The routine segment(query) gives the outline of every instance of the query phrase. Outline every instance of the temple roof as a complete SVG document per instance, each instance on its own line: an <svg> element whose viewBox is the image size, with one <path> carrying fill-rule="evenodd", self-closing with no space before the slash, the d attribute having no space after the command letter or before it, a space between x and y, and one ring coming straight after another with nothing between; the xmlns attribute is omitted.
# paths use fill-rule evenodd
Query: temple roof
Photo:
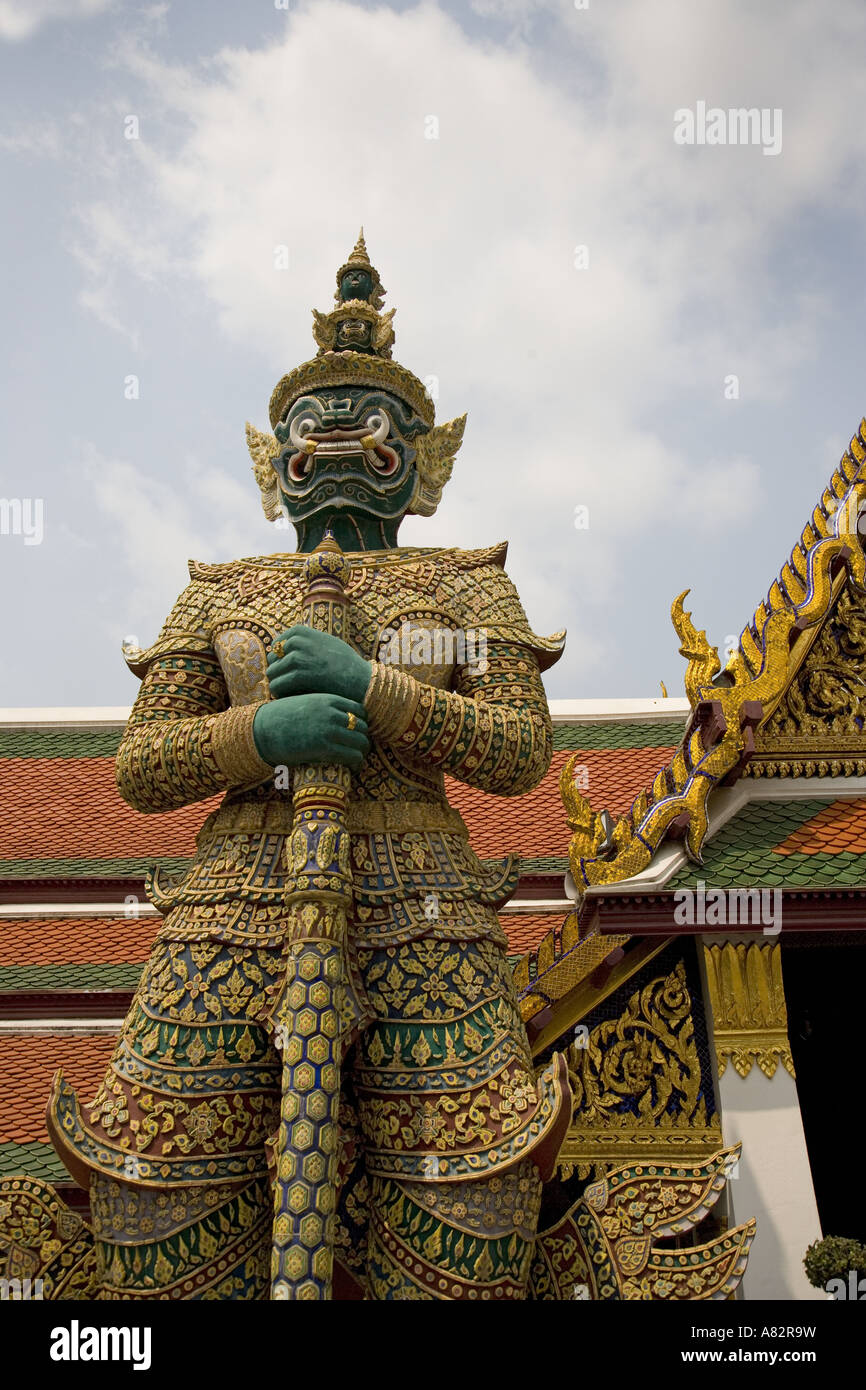
<svg viewBox="0 0 866 1390"><path fill-rule="evenodd" d="M638 970L649 942L695 926L678 923L676 911L682 888L724 896L729 890L784 889L786 930L866 929L866 558L863 545L866 509L866 425L863 421L767 596L745 627L723 672L717 651L683 608L685 593L673 602L672 616L687 663L685 682L689 712L674 754L660 759L627 810L599 804L599 786L584 789L577 757L567 760L559 786L571 829L568 888L575 910L533 947L514 968L522 1007L537 1052L584 1015L614 985ZM697 930L762 930L761 919L706 914Z"/></svg>
<svg viewBox="0 0 866 1390"><path fill-rule="evenodd" d="M564 772L561 788L573 831L569 856L577 897L584 899L595 891L639 880L671 837L680 836L689 859L701 866L703 845L713 829L713 803L722 790L743 777L860 779L866 772L866 558L863 543L866 509L866 425L863 421L767 596L744 627L738 645L722 671L718 653L682 607L688 590L672 604L672 618L688 663L684 679L691 711L674 756L659 765L625 814L611 827L574 781L571 766ZM842 796L866 791L851 781Z"/></svg>
<svg viewBox="0 0 866 1390"><path fill-rule="evenodd" d="M60 1065L84 1099L94 1094L161 919L144 898L144 874L153 863L179 868L193 853L195 834L217 799L165 814L141 815L122 802L115 787L113 759L128 711L124 709L0 711L0 1097L0 1175L23 1171L63 1183L66 1175L48 1140L42 1116L54 1070ZM671 756L682 733L688 702L661 699L642 701L553 701L554 755L551 769L540 788L521 798L497 798L448 779L448 797L464 816L475 850L485 859L516 852L522 855L522 876L516 895L500 914L514 961L536 948L571 910L563 890L569 834L558 789L560 771L571 754L578 753L596 802L623 812L660 762Z"/></svg>
<svg viewBox="0 0 866 1390"><path fill-rule="evenodd" d="M804 889L858 887L866 886L866 797L850 801L829 798L812 797L802 800L748 803L720 829L706 848L703 865L685 864L667 880L667 887L673 890L702 881L715 887L744 886Z"/></svg>
<svg viewBox="0 0 866 1390"><path fill-rule="evenodd" d="M113 761L127 712L116 712L110 724L99 710L55 713L51 711L0 711L0 880L141 880L153 862L179 868L193 853L195 834L219 797L164 814L142 815L123 803L115 787ZM662 717L640 702L627 702L644 709L644 718L597 718L602 702L555 702L554 753L551 769L538 789L518 799L500 798L446 778L448 797L465 818L475 850L484 858L520 852L525 875L562 877L567 867L568 829L558 790L560 773L570 755L580 752L595 799L617 811L625 811L660 761L672 753L682 732L686 701L657 701Z"/></svg>
<svg viewBox="0 0 866 1390"><path fill-rule="evenodd" d="M0 1176L24 1173L51 1182L69 1183L68 1174L49 1141L45 1126L44 1115L53 1077L58 1067L83 1097L92 1097L104 1073L115 1043L116 1031L58 1031L47 1028L37 1033L29 1030L14 1033L0 1030L0 1093L3 1099L0 1121Z"/></svg>

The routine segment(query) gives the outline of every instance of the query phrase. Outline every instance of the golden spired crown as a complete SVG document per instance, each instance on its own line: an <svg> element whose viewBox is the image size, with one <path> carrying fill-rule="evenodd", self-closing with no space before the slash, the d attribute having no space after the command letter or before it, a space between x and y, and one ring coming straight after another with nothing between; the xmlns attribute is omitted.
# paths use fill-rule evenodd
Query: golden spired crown
<svg viewBox="0 0 866 1390"><path fill-rule="evenodd" d="M369 272L372 282L369 301L376 310L381 309L386 291L381 282L378 271L371 264L367 250L362 226L358 238L352 251L346 262L337 270L336 283L335 302L339 303L342 299L342 282L347 272L360 270Z"/></svg>
<svg viewBox="0 0 866 1390"><path fill-rule="evenodd" d="M336 307L327 314L313 310L313 333L318 349L316 357L283 376L272 393L269 410L272 428L276 428L294 401L308 392L333 386L364 385L391 391L407 403L430 426L434 424L435 413L432 400L423 383L407 368L392 359L394 308L385 313L380 312L385 292L378 272L369 260L362 230L351 255L337 273Z"/></svg>
<svg viewBox="0 0 866 1390"><path fill-rule="evenodd" d="M313 335L318 348L316 356L281 377L270 398L269 414L272 430L278 430L294 403L302 396L335 387L364 386L394 394L416 414L425 427L411 439L415 455L416 486L408 506L408 513L427 516L435 513L462 443L466 414L436 426L434 403L420 378L392 357L394 309L381 313L385 291L378 271L370 262L362 229L349 257L338 270L334 309L325 314L313 309ZM246 423L246 439L265 514L272 522L281 515L281 496L274 461L286 446L273 435Z"/></svg>

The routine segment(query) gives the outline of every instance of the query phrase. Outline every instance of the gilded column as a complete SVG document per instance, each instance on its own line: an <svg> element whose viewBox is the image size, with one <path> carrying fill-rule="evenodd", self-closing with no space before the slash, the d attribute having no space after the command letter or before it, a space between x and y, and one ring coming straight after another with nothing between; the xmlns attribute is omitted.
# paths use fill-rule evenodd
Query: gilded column
<svg viewBox="0 0 866 1390"><path fill-rule="evenodd" d="M716 1053L719 1075L723 1075L729 1058L740 1076L746 1077L755 1061L767 1077L773 1077L779 1060L793 1078L794 1069L789 1042L779 943L705 944L703 948L708 989L712 1010Z"/></svg>

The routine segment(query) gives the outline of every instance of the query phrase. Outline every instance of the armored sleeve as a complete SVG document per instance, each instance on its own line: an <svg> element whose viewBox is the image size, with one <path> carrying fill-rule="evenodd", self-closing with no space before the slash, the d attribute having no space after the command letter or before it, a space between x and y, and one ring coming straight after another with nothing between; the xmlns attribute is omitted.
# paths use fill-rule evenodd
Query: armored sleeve
<svg viewBox="0 0 866 1390"><path fill-rule="evenodd" d="M236 787L257 785L273 774L272 767L258 756L253 739L252 726L259 703L231 707L227 690L207 626L207 587L194 580L179 598L152 648L127 655L128 665L143 680L116 756L115 773L120 796L135 809L144 813L169 811Z"/></svg>
<svg viewBox="0 0 866 1390"><path fill-rule="evenodd" d="M558 658L565 640L561 633L547 640L532 633L513 585L500 568L487 566L466 576L462 608L467 652L473 655L456 667L452 691L424 684L397 666L375 660L365 702L372 735L414 762L437 767L466 783L502 795L517 795L536 787L549 767L552 753L552 728L540 670Z"/></svg>

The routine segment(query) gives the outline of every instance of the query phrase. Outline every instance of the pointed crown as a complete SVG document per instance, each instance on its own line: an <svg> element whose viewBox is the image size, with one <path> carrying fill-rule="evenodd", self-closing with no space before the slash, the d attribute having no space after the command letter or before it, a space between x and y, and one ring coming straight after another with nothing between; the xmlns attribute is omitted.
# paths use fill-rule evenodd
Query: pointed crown
<svg viewBox="0 0 866 1390"><path fill-rule="evenodd" d="M378 272L369 259L362 228L352 253L337 272L336 307L328 313L313 312L313 335L318 348L317 356L282 377L272 393L269 410L272 428L276 428L294 401L315 389L351 385L364 385L389 391L407 403L429 426L433 425L435 415L433 403L422 382L411 372L393 359L391 351L395 336L392 324L395 311L381 312L385 291ZM344 284L349 275L356 283Z"/></svg>
<svg viewBox="0 0 866 1390"><path fill-rule="evenodd" d="M367 250L362 226L357 241L348 259L338 270L336 276L336 284L335 303L339 304L343 301L342 282L347 273L354 270L364 270L370 275L373 288L368 298L374 309L381 310L386 291L381 282L378 271L371 264Z"/></svg>

